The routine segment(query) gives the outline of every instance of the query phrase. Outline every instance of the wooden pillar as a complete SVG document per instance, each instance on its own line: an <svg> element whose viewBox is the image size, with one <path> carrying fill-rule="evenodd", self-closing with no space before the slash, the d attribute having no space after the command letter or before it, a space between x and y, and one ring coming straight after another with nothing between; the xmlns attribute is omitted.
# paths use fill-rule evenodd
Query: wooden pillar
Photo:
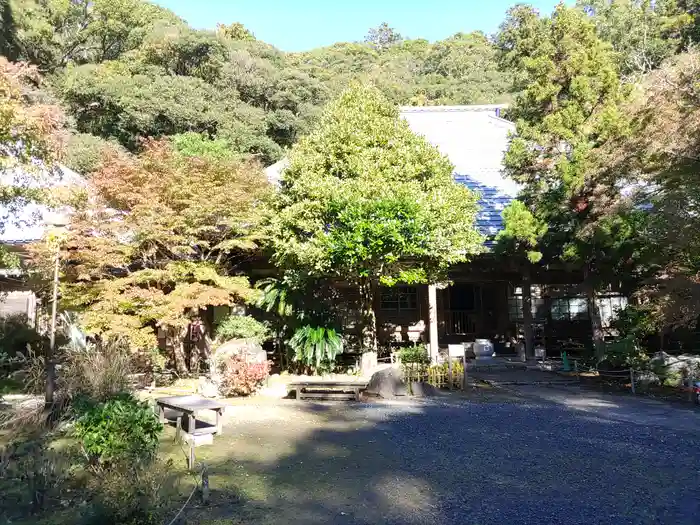
<svg viewBox="0 0 700 525"><path fill-rule="evenodd" d="M523 306L523 329L524 335L525 355L529 358L534 357L534 332L533 327L532 302L530 269L526 268L523 274L522 290Z"/></svg>
<svg viewBox="0 0 700 525"><path fill-rule="evenodd" d="M431 361L436 362L438 358L438 328L437 305L437 288L435 284L430 284L428 288L429 318L429 333L430 353Z"/></svg>

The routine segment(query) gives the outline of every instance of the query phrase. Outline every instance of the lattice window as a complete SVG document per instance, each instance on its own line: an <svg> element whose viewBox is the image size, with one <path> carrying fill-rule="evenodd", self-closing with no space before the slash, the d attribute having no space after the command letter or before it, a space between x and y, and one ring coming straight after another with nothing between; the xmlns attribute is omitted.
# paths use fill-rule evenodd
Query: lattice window
<svg viewBox="0 0 700 525"><path fill-rule="evenodd" d="M532 315L534 320L541 320L546 318L545 302L542 296L541 285L531 285L531 305ZM509 319L514 322L523 321L523 305L522 288L518 287L514 289L513 294L508 299L509 315Z"/></svg>
<svg viewBox="0 0 700 525"><path fill-rule="evenodd" d="M381 288L380 295L381 310L398 311L415 311L418 307L417 292L417 288L413 286L396 286L392 287Z"/></svg>

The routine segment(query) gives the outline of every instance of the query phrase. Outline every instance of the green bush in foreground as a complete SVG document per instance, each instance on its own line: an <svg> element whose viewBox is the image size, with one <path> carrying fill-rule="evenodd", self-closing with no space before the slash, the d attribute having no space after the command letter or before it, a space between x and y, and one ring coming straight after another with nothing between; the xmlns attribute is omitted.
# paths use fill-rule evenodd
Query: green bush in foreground
<svg viewBox="0 0 700 525"><path fill-rule="evenodd" d="M216 329L216 338L222 341L234 339L245 339L253 341L260 344L269 338L270 334L268 327L264 324L249 316L231 315L222 321Z"/></svg>
<svg viewBox="0 0 700 525"><path fill-rule="evenodd" d="M96 404L78 403L76 409L79 415L74 428L75 436L79 440L86 455L94 465L102 466L127 461L151 459L155 454L162 426L148 403L139 401L130 394L122 394L104 402Z"/></svg>
<svg viewBox="0 0 700 525"><path fill-rule="evenodd" d="M399 356L399 360L401 364L430 364L430 358L424 345L416 345L414 346L405 348L400 351Z"/></svg>

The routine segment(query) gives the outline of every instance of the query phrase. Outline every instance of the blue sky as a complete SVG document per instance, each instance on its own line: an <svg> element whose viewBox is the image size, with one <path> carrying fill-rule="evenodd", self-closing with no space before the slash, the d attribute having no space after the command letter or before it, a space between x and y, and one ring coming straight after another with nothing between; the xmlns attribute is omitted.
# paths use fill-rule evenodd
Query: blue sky
<svg viewBox="0 0 700 525"><path fill-rule="evenodd" d="M299 51L327 45L340 41L353 41L362 40L368 29L386 21L403 35L412 38L426 38L432 41L444 38L460 31L482 30L487 33L495 32L506 11L517 0L159 0L155 2L172 10L196 28L205 29L214 28L218 22L224 23L241 22L260 39L286 51ZM533 0L529 2L542 12L550 13L559 0Z"/></svg>

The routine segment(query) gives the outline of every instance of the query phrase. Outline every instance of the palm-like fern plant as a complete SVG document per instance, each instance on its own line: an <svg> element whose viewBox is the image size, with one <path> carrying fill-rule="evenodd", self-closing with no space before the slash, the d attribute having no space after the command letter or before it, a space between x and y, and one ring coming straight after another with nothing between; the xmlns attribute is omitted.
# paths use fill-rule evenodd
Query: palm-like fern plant
<svg viewBox="0 0 700 525"><path fill-rule="evenodd" d="M285 340L288 347L292 352L294 361L315 371L330 368L336 357L343 349L343 339L334 327L333 316L318 287L307 283L298 283L270 278L259 282L256 287L262 292L256 306L270 313L276 314L282 322L279 331L280 339Z"/></svg>
<svg viewBox="0 0 700 525"><path fill-rule="evenodd" d="M257 302L257 306L269 313L274 313L281 317L290 317L294 315L299 298L293 289L286 282L271 278L267 278L258 282L256 286L262 292Z"/></svg>
<svg viewBox="0 0 700 525"><path fill-rule="evenodd" d="M334 362L337 355L342 352L343 346L343 341L341 336L337 333L335 329L322 326L317 326L306 325L297 328L289 342L289 345L294 352L294 360L300 362L317 370L329 367Z"/></svg>

